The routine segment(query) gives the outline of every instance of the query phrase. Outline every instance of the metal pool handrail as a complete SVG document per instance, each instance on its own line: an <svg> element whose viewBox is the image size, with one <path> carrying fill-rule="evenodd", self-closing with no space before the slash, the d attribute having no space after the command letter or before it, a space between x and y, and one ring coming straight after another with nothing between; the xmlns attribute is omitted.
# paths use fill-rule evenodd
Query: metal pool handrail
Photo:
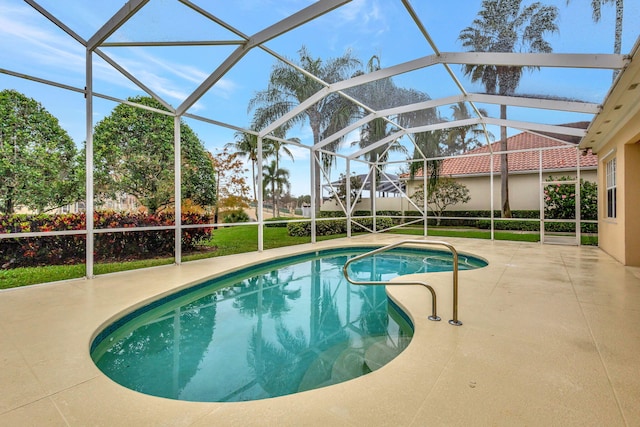
<svg viewBox="0 0 640 427"><path fill-rule="evenodd" d="M347 281L356 285L421 285L426 287L430 292L432 296L432 315L427 318L430 320L438 321L442 319L437 316L437 300L435 291L431 286L424 282L420 281L403 282L397 281L392 282L374 281L356 281L349 277L348 268L351 263L367 257L375 255L405 244L435 245L439 246L443 246L450 250L453 256L453 319L449 320L450 325L461 326L462 322L458 318L458 253L454 246L446 242L441 241L423 240L404 240L404 241L393 243L347 260L343 267L343 272Z"/></svg>

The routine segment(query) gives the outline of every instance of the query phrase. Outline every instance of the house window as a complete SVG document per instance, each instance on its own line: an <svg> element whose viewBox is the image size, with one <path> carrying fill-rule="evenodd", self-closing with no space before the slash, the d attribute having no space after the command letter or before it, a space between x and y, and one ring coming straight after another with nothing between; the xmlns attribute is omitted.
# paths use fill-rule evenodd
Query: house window
<svg viewBox="0 0 640 427"><path fill-rule="evenodd" d="M607 218L616 218L616 158L614 158L606 163L606 180L607 202Z"/></svg>

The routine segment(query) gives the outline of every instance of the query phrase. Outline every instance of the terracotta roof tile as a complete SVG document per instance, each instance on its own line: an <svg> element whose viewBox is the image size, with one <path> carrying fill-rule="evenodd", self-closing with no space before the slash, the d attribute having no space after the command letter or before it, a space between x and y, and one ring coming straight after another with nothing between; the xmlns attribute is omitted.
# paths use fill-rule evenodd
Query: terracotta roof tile
<svg viewBox="0 0 640 427"><path fill-rule="evenodd" d="M576 169L577 159L575 146L566 144L540 135L526 132L509 137L507 141L508 150L512 151L519 150L541 148L558 147L542 151L543 159L542 166L543 170ZM490 156L474 156L472 157L455 157L443 160L441 175L448 176L490 174ZM537 151L529 152L519 152L508 154L509 172L539 171L539 155ZM585 156L579 155L581 168L597 168L597 156L592 154L590 150ZM490 147L495 152L500 151L500 142L496 142L488 146L481 147L470 151L465 154L481 154L490 152ZM493 161L493 173L500 173L500 155L495 155ZM415 175L422 176L422 169Z"/></svg>

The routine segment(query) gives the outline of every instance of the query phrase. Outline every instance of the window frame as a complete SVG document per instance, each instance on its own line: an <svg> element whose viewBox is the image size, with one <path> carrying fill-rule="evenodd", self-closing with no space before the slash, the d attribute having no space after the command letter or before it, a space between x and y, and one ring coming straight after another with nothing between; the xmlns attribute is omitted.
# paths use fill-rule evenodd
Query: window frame
<svg viewBox="0 0 640 427"><path fill-rule="evenodd" d="M606 218L611 219L617 219L617 181L616 177L617 169L617 165L616 156L605 162L605 181L606 203Z"/></svg>

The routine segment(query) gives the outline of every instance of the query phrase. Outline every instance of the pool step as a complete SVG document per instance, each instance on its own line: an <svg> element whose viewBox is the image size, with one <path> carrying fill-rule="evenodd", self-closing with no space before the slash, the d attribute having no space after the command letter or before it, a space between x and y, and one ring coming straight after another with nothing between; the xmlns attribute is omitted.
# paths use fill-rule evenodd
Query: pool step
<svg viewBox="0 0 640 427"><path fill-rule="evenodd" d="M348 348L340 354L333 364L331 377L334 383L337 383L346 381L370 372L366 367L364 363L364 352L362 348Z"/></svg>
<svg viewBox="0 0 640 427"><path fill-rule="evenodd" d="M299 384L298 391L303 391L327 386L336 383L332 379L332 371L335 360L347 349L348 342L344 342L336 345L321 353L311 364Z"/></svg>
<svg viewBox="0 0 640 427"><path fill-rule="evenodd" d="M371 371L375 371L386 364L398 355L398 351L388 345L386 337L380 337L380 339L370 345L366 350L364 359L367 366Z"/></svg>
<svg viewBox="0 0 640 427"><path fill-rule="evenodd" d="M309 367L299 385L299 391L323 387L342 382L361 376L379 368L398 355L397 350L388 347L386 335L366 338L362 347L347 347L347 343L340 343L323 352Z"/></svg>

